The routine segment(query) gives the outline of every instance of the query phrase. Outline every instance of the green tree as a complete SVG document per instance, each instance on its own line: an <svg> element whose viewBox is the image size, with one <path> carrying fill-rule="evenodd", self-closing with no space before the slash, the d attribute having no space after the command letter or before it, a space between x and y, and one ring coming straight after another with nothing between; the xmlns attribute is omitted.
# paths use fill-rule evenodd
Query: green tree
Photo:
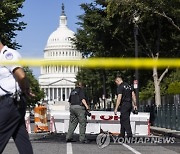
<svg viewBox="0 0 180 154"><path fill-rule="evenodd" d="M165 57L175 57L179 55L179 41L180 37L179 32L179 20L178 20L180 16L179 11L179 1L177 0L168 1L158 0L145 1L137 0L133 0L129 1L125 0L118 1L120 0L96 0L95 2L88 4L82 4L81 6L84 10L85 13L79 17L80 21L79 24L81 27L76 34L76 38L75 42L77 49L81 51L85 57L91 57L134 57L134 34L133 30L135 25L138 26L139 36L138 34L139 52L139 57L150 57L154 58ZM160 83L167 72L168 68L164 71L153 67L153 75L157 105L160 104ZM140 83L147 84L147 82L151 77L149 72L145 71L140 71ZM141 75L145 72L147 76ZM132 76L132 72L130 71L130 75ZM159 77L158 73L161 74ZM138 19L140 20L133 20Z"/></svg>
<svg viewBox="0 0 180 154"><path fill-rule="evenodd" d="M41 100L43 97L44 99L44 92L40 89L39 84L37 80L34 76L32 72L32 70L27 67L24 67L24 69L26 73L27 77L29 81L30 87L33 94L35 94L35 96L28 100L28 106L30 107L34 107L37 102Z"/></svg>
<svg viewBox="0 0 180 154"><path fill-rule="evenodd" d="M114 19L114 15L117 15L119 10L122 17L126 17L126 20L133 21L132 16L135 19L140 19L134 21L135 25L139 27L138 28L140 34L138 39L139 43L139 50L145 52L140 56L148 56L157 59L161 56L162 57L174 57L178 56L179 52L179 34L180 30L178 17L180 16L178 12L179 8L177 6L180 2L176 0L170 1L164 1L160 0L156 1L141 1L137 0L131 1L113 1L109 1L110 3L109 7L110 17ZM168 67L165 71L160 71L161 75L158 75L158 69L154 67L153 70L153 76L155 91L155 99L156 105L161 105L160 90L160 84L163 78L168 71ZM115 5L117 7L112 7Z"/></svg>
<svg viewBox="0 0 180 154"><path fill-rule="evenodd" d="M127 47L128 49L126 51L131 49L128 48L129 45L124 45L123 41L119 40L119 38L113 37L112 36L112 32L113 24L109 19L108 20L106 6L107 8L107 2L101 0L97 0L95 5L94 3L88 4L83 4L80 6L84 9L85 13L79 17L80 22L78 23L81 27L78 31L76 37L75 43L77 48L81 51L84 57L123 57L123 52L125 47ZM97 69L96 71L91 70L87 71L87 69L83 69L78 73L81 74L89 73L86 75L93 74L92 77L97 83L100 83L94 85L95 92L96 96L98 94L100 98L105 93L106 95L111 93L115 93L114 91L115 87L114 83L114 79L118 74L127 78L131 76L132 78L133 74L133 71L127 69L120 72L119 70L113 70L115 71L109 70ZM103 80L106 81L106 86L103 82ZM95 71L96 72L96 76L93 76ZM90 76L87 80L91 81ZM129 72L131 74L129 74L125 72ZM84 79L84 77L81 78Z"/></svg>
<svg viewBox="0 0 180 154"><path fill-rule="evenodd" d="M167 90L168 94L180 94L180 81L175 81L171 83L169 84L171 85L169 85Z"/></svg>
<svg viewBox="0 0 180 154"><path fill-rule="evenodd" d="M15 49L19 48L20 46L15 40L16 34L17 36L16 31L21 31L24 29L25 29L26 24L22 21L19 20L24 16L24 15L18 11L23 7L23 2L26 0L1 0L0 3L0 33L3 44ZM29 100L28 101L28 106L33 106L40 100L44 97L44 94L42 90L40 90L38 82L35 78L31 70L27 67L24 68L24 69L29 80L32 92L36 95L35 96L33 99Z"/></svg>
<svg viewBox="0 0 180 154"><path fill-rule="evenodd" d="M171 71L164 79L161 84L161 95L165 95L174 94L180 94L180 70L178 69ZM140 98L141 100L145 100L149 98L153 98L154 96L154 88L153 81L151 80L149 80L147 85L143 87L142 88L140 94Z"/></svg>
<svg viewBox="0 0 180 154"><path fill-rule="evenodd" d="M19 20L24 16L24 15L18 11L23 7L23 4L24 0L1 0L0 3L0 34L2 38L4 44L8 45L10 47L15 48L15 49L20 47L20 45L16 42L14 38L17 36L16 31L22 31L25 27L26 24L22 21Z"/></svg>
<svg viewBox="0 0 180 154"><path fill-rule="evenodd" d="M171 94L180 94L180 69L176 69L176 70L170 73L169 76L168 76L165 78L163 83L162 84L164 88L164 95Z"/></svg>
<svg viewBox="0 0 180 154"><path fill-rule="evenodd" d="M146 100L150 98L153 98L154 96L154 88L153 81L151 80L149 80L146 86L141 88L141 91L139 95L139 98L142 102L142 100Z"/></svg>

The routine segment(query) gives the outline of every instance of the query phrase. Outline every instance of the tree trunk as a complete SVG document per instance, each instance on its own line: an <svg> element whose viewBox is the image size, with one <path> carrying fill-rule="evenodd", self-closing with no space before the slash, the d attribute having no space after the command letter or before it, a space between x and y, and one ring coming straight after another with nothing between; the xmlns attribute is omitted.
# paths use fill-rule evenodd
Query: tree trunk
<svg viewBox="0 0 180 154"><path fill-rule="evenodd" d="M155 102L156 106L160 106L161 104L161 99L160 86L160 82L158 78L158 76L157 67L154 67L153 70L153 77L154 81L155 93Z"/></svg>
<svg viewBox="0 0 180 154"><path fill-rule="evenodd" d="M163 72L159 78L158 79L158 74L157 67L154 67L153 70L153 77L154 81L155 93L155 102L156 106L160 106L161 104L161 97L160 84L163 78L168 71L169 68L166 68L164 72Z"/></svg>

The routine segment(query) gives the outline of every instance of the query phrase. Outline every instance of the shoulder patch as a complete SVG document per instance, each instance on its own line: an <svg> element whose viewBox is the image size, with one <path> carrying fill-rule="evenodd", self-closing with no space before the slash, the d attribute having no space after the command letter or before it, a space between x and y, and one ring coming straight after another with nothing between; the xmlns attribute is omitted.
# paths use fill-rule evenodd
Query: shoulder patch
<svg viewBox="0 0 180 154"><path fill-rule="evenodd" d="M9 53L6 54L5 57L7 60L12 60L13 58L13 54L9 52Z"/></svg>

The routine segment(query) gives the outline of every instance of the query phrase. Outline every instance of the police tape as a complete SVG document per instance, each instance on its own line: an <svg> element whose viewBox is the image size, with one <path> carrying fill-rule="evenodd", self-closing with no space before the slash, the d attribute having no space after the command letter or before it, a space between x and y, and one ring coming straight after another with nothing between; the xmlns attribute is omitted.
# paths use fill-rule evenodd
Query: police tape
<svg viewBox="0 0 180 154"><path fill-rule="evenodd" d="M89 68L105 68L109 69L116 68L135 68L150 69L154 67L161 68L167 68L165 67L174 68L180 68L180 58L163 58L159 59L147 58L89 58L87 59L81 59L75 60L77 59L69 60L64 60L44 59L23 59L16 61L9 61L11 60L2 61L1 60L0 65L13 65L30 66L34 67L45 66L75 66Z"/></svg>

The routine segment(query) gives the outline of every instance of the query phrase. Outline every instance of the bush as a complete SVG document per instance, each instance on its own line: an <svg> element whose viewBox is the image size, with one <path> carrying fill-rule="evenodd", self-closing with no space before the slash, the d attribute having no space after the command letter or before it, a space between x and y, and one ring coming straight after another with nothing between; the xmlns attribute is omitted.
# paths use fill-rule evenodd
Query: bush
<svg viewBox="0 0 180 154"><path fill-rule="evenodd" d="M177 81L170 83L167 90L168 94L180 94L180 81Z"/></svg>

